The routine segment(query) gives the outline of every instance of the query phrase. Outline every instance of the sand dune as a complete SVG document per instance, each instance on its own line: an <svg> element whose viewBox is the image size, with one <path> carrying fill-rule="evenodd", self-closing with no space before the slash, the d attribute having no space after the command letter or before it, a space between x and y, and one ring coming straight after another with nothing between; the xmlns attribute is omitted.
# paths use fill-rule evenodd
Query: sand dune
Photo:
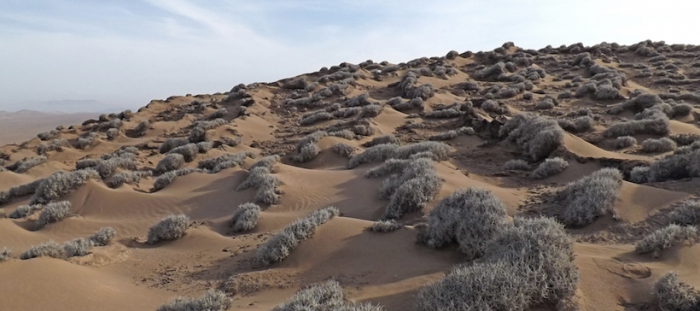
<svg viewBox="0 0 700 311"><path fill-rule="evenodd" d="M644 236L669 224L669 213L698 194L689 160L678 169L644 175L632 168L648 165L683 148L680 153L694 155L694 143L700 136L693 112L698 83L677 82L677 92L667 94L662 76L637 77L650 61L634 52L648 46L686 72L692 70L691 59L677 57L662 45L645 43L632 49L605 45L525 50L508 45L493 51L419 59L400 65L369 63L339 66L275 82L234 87L230 92L211 95L179 96L153 101L134 114L123 113L80 125L88 116L54 117L49 128L19 126L28 119L5 115L0 132L25 136L0 136L0 150L0 213L0 248L9 248L13 254L0 264L0 300L4 310L154 310L176 296L197 297L209 289L223 290L232 301L228 310L270 310L306 286L333 278L341 284L349 301L377 305L387 310L415 310L420 289L438 280L462 264L473 263L455 243L438 250L418 242L427 229L429 215L443 199L463 188L485 188L505 207L503 230L522 217L551 216L564 223L568 199L564 188L606 167L618 168L624 178L601 213L583 226L567 225L580 278L572 299L580 310L656 310L657 299L651 293L654 283L667 272L677 271L679 280L700 289L699 246L677 245L662 252L658 258L634 250ZM310 213L331 205L341 213L319 226L281 261L266 266L255 255L273 235ZM109 225L117 234L106 246L95 246L82 256L66 258L66 254L21 260L20 255L31 247L52 240L60 244L88 236ZM8 219L20 206L43 200L70 202L70 216L38 227L41 211ZM164 217L180 214L190 217L183 237L149 244L149 229ZM235 233L231 219L241 205L254 201L261 209L253 227ZM369 229L386 214L394 199L405 209L397 220L403 228L383 234ZM77 167L97 170L85 180L44 181L38 189L26 189L31 182L53 176L57 171L76 172ZM531 113L540 127L507 129L519 113ZM541 179L532 172L548 158L558 157L567 163L563 168L550 168ZM428 175L440 181L432 193L411 182ZM673 138L676 146L650 150L646 139ZM408 150L427 140L442 140L423 153ZM661 95L649 104L634 103L640 92ZM35 135L62 124L67 126L43 141ZM620 147L615 137L630 135L637 143ZM396 169L381 177L368 177L393 162ZM635 127L635 122L658 121L665 128ZM372 140L390 134L383 147L371 147ZM527 310L556 310L552 304L537 304ZM508 160L523 160L509 169L503 168ZM417 174L404 180L395 180L413 169ZM623 135L609 130L626 123ZM545 145L539 134L554 131ZM353 161L366 156L371 159L354 166ZM118 176L134 178L117 184ZM161 170L166 160L174 167ZM143 171L138 179L129 172Z"/></svg>

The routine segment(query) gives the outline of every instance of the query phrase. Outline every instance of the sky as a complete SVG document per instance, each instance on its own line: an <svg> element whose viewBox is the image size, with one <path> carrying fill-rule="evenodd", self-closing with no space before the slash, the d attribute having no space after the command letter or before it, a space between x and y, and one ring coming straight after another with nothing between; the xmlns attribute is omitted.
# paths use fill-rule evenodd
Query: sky
<svg viewBox="0 0 700 311"><path fill-rule="evenodd" d="M673 43L700 44L695 20L700 2L688 0L645 1L609 0L475 0L467 1L427 0L256 0L252 1L220 0L1 0L0 8L0 110L14 111L26 108L30 103L67 100L96 100L105 108L118 107L137 109L153 99L163 99L173 95L225 92L238 83L270 82L345 62L358 63L368 59L398 63L421 57L442 56L451 50L466 51L491 50L510 40L520 47L537 49L550 45L581 43L593 45L604 41L631 44L648 39Z"/></svg>

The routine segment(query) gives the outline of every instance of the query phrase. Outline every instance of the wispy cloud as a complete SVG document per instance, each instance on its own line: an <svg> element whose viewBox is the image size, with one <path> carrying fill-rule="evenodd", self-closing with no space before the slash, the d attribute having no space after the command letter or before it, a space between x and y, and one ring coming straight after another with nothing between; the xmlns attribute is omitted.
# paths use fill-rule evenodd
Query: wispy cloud
<svg viewBox="0 0 700 311"><path fill-rule="evenodd" d="M16 103L27 100L70 99L92 99L135 107L141 106L151 99L177 94L225 91L235 84L274 80L346 61L359 62L368 59L400 62L423 56L443 55L452 48L461 51L491 49L509 40L529 49L578 42L593 44L604 41L628 44L646 39L698 44L693 15L700 5L689 1L669 0L660 5L655 1L612 1L592 0L585 3L555 0L501 0L460 2L447 0L421 1L320 0L216 1L194 0L146 0L98 2L73 0L38 1L8 0L0 2L0 69L1 109L14 109Z"/></svg>

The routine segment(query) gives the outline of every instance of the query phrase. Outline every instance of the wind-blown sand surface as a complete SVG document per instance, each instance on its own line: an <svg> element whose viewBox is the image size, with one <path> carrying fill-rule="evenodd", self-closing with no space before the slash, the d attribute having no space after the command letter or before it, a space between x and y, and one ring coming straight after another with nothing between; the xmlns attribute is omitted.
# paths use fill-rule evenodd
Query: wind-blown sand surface
<svg viewBox="0 0 700 311"><path fill-rule="evenodd" d="M0 191L47 177L57 171L75 171L77 161L109 154L129 145L137 147L136 170L152 171L164 156L157 150L168 138L188 138L194 121L203 120L218 110L227 123L207 131L207 139L215 144L184 167L196 167L200 160L247 151L256 154L239 165L216 172L195 172L178 178L158 192L152 189L158 174L112 189L105 184L110 178L92 179L56 201L69 200L74 216L38 229L33 226L39 212L20 219L0 218L0 246L12 251L11 259L0 263L0 310L154 310L175 296L197 297L209 289L224 290L233 301L229 310L270 310L307 285L335 278L351 301L383 306L387 310L414 310L419 289L445 276L456 264L468 263L456 247L433 249L416 241L429 213L438 201L459 189L473 187L489 189L505 206L509 217L556 216L561 207L552 201L557 190L603 167L618 168L626 178L610 211L584 227L567 229L574 242L575 262L580 274L575 300L581 310L657 310L651 287L665 272L676 271L681 281L700 289L700 246L672 247L657 258L635 253L635 244L649 233L668 224L667 213L699 193L697 177L650 183L632 183L629 176L633 166L646 165L674 152L642 152L643 140L681 134L700 135L697 124L699 96L700 49L694 47L674 48L651 42L630 49L605 45L524 50L508 44L494 51L418 59L395 66L387 63L344 64L272 83L257 83L225 93L175 97L151 102L137 112L116 114L95 122L59 119L65 127L44 143L34 135L52 128L35 128L26 142L0 147L7 170L0 170ZM331 151L336 143L346 143L361 153L372 138L392 134L404 145L424 141L435 134L470 126L475 132L458 131L455 137L444 141L450 148L448 159L434 162L435 171L443 182L436 196L421 211L408 213L398 220L406 227L385 234L368 230L384 214L388 202L378 194L385 178L365 178L365 172L381 164L379 160L348 169L348 159ZM566 132L559 147L548 156L560 156L570 164L563 172L543 179L531 179L530 172L502 170L501 166L510 159L525 159L534 167L543 160L534 161L497 133L502 123L521 112L532 112L558 121L581 108L589 108L593 126L580 132ZM671 117L668 134L634 134L639 144L616 150L615 139L602 134L613 124L634 119L636 110L611 115L608 109L633 97L636 89L667 99L680 94L691 94L673 102L690 104L690 113ZM241 204L255 201L256 189L235 190L247 177L250 166L265 155L281 155L271 172L280 182L276 204L263 204L255 229L235 234L230 227L231 217ZM256 250L272 235L310 212L329 206L337 207L341 214L322 225L284 260L265 267L255 260ZM92 248L89 254L67 259L43 257L20 261L20 254L34 245L53 240L60 243L89 235L109 225L118 233L110 245ZM381 114L369 117L347 116L300 125L303 114L338 104L345 110L361 94L368 94L367 102L381 105ZM186 214L192 222L181 239L145 244L148 228L170 214ZM409 97L398 85L410 70L420 70L415 86L431 83L434 93L420 105L402 109L387 104L393 97ZM319 153L313 160L301 163L294 160L296 142L317 130L331 131L340 129L353 130L350 139L326 135L317 142ZM594 94L571 96L585 83L625 76L614 98L600 99ZM44 153L48 160L21 173L11 166L16 161L38 157L37 146L62 138L69 144ZM579 60L585 51L592 63L615 72L601 79ZM457 115L446 118L431 118L425 114L456 102ZM0 212L7 215L31 200L31 193L0 206ZM501 61L505 63L501 73L484 78L479 72ZM3 121L2 133L25 132L29 129L16 124ZM557 101L549 110L535 108L548 95ZM484 104L489 98L508 108L503 111L489 110ZM233 275L246 285L235 290L225 284ZM81 149L80 140L95 132L94 141ZM151 122L141 136L134 129L143 121ZM108 140L106 130L115 127L120 135ZM0 143L15 141L17 137L4 135ZM240 137L240 144L227 144L225 140ZM532 310L554 310L554 306L538 306ZM109 126L109 121L122 119L121 125ZM638 51L645 46L658 56ZM644 70L654 73L649 77L639 77ZM514 87L514 95L500 89Z"/></svg>

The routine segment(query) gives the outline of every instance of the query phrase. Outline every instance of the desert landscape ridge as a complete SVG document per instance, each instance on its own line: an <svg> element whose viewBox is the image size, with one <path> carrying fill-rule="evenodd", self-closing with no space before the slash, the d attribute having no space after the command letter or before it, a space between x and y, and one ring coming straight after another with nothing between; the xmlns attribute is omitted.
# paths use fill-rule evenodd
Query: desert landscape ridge
<svg viewBox="0 0 700 311"><path fill-rule="evenodd" d="M509 41L489 52L450 51L443 56L419 58L398 64L368 60L357 64L343 63L274 82L239 84L222 93L176 96L152 101L137 111L126 110L42 131L25 141L0 147L0 310L211 310L469 311L534 310L700 310L700 197L700 46L649 40L630 45L607 43L524 49ZM19 123L2 122L0 142L16 141Z"/></svg>

